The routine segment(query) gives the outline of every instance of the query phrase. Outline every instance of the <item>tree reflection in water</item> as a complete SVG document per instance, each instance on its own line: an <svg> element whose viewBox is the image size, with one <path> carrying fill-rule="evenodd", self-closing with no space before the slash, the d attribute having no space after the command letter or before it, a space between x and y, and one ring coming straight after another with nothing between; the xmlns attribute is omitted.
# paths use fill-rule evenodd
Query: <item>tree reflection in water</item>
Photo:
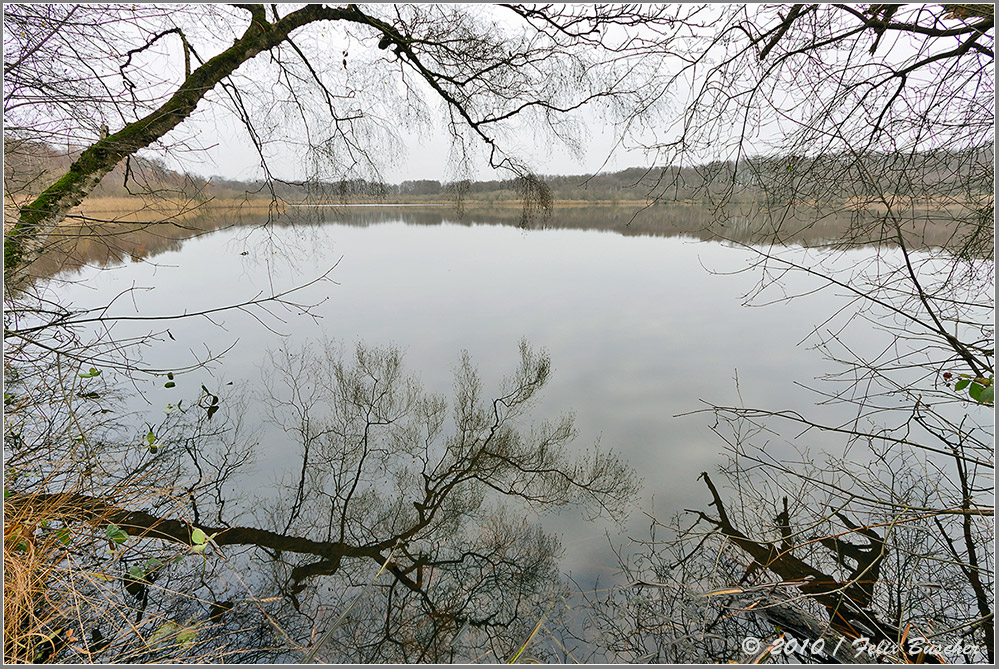
<svg viewBox="0 0 999 669"><path fill-rule="evenodd" d="M155 661L173 657L249 662L315 659L342 662L504 660L516 651L551 605L559 585L559 542L535 525L527 514L573 505L620 518L638 483L634 474L613 455L594 450L579 456L567 447L574 435L572 417L528 426L527 411L552 372L549 358L521 343L519 366L494 397L487 394L466 354L457 369L452 400L424 393L416 379L405 376L399 351L358 347L349 363L330 346L274 355L270 362L271 417L297 438L297 478L282 488L277 501L250 524L228 520L226 481L247 457L244 437L225 429L208 430L203 401L197 427L175 420L172 439L163 427L157 452L120 460L128 474L100 490L43 477L7 498L7 512L46 518L47 529L33 531L32 542L58 566L49 583L47 632L52 640L33 660ZM123 491L164 490L154 500L123 495ZM63 548L61 528L71 528L72 540ZM230 406L229 419L242 419Z"/></svg>

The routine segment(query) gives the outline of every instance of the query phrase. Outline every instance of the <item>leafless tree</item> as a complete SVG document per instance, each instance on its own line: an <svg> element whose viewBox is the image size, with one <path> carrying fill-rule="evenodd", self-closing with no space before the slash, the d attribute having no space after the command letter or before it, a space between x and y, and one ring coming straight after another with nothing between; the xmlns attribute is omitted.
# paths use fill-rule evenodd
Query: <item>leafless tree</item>
<svg viewBox="0 0 999 669"><path fill-rule="evenodd" d="M715 209L706 233L758 253L760 279L748 302L788 299L780 280L787 272L805 272L828 291L852 298L852 319L835 314L814 329L816 348L843 365L841 375L807 383L821 401L851 407L851 420L832 424L776 407L708 406L734 458L725 478L705 476L711 509L695 510L667 541L649 544L621 601L595 602L607 649L638 659L689 661L744 658L740 639L750 633L768 640L774 623L813 642L885 641L896 659L928 659L905 642L911 638L958 639L982 650L965 660L993 659L994 339L994 8L990 5L805 5L761 6L507 6L526 31L515 34L472 9L445 7L307 7L288 11L260 6L201 9L11 7L5 10L5 118L28 139L58 136L95 138L68 173L24 206L5 240L5 283L14 288L27 274L56 224L113 166L158 142L175 145L185 121L204 101L224 105L243 121L263 162L289 120L310 150L316 175L377 174L373 140L391 137L388 112L402 96L408 114L424 114L433 99L443 104L460 162L477 141L493 164L523 175L526 195L543 204L546 192L502 145L515 119L530 115L567 140L574 136L561 115L595 99L620 104L622 142L648 149L658 168L648 196L659 203L691 191ZM446 503L474 518L482 502L458 484L475 458L445 439L443 449L404 449L418 473L367 487L359 474L386 455L365 445L364 430L378 426L395 442L405 430L368 417L424 407L409 432L430 435L442 416L439 406L406 393L369 402L377 378L392 370L380 363L328 367L339 388L356 388L355 401L321 407L305 395L285 401L296 413L304 454L301 481L292 486L285 532L306 527L321 534L301 540L349 544L351 523L377 526L396 539L416 525L443 532L426 513L436 491L457 491ZM480 456L498 488L528 502L562 503L574 487L539 492L522 486L551 474L545 461L528 459L512 471L496 444L525 456L513 434L490 431L489 409L457 415L470 434L492 434ZM812 243L822 253L785 244L846 214L848 233ZM107 34L122 47L81 75L80 58L67 48L97 50ZM155 49L180 42L172 78L148 71ZM387 635L427 600L410 587ZM859 356L853 341L887 334L889 341L875 357ZM35 105L36 85L47 80L59 82L58 104ZM818 453L807 440L820 433L842 439L840 452ZM422 560L410 550L393 587L403 588ZM372 76L388 72L399 85L382 98ZM262 85L276 111L262 114L250 102ZM786 435L794 458L773 456L774 435ZM323 571L337 560L322 557L290 566ZM379 486L417 493L379 501ZM387 562L388 543L361 560ZM495 530L507 540L516 523ZM845 659L834 652L799 656ZM296 580L277 570L292 593ZM461 392L475 397L470 375ZM69 62L68 76L48 75ZM106 138L96 119L108 119Z"/></svg>
<svg viewBox="0 0 999 669"><path fill-rule="evenodd" d="M302 145L318 175L377 175L399 123L427 117L435 103L442 105L445 124L455 141L459 164L482 147L490 165L523 177L545 192L525 164L505 147L512 129L523 119L538 120L559 138L573 140L576 131L566 114L597 100L631 94L612 62L596 62L583 50L570 49L527 24L499 23L494 10L436 5L342 6L311 5L289 11L279 6L171 7L9 5L5 10L5 115L9 131L17 139L87 138L86 148L64 175L21 208L15 225L5 234L5 280L19 282L56 224L91 191L114 166L152 146L181 146L185 120L211 103L224 105L241 121L267 170L273 142ZM253 101L263 96L267 104L257 107Z"/></svg>
<svg viewBox="0 0 999 669"><path fill-rule="evenodd" d="M9 155L38 153L70 146L73 162L60 173L44 166L14 175L5 169L6 201L15 208L5 219L5 353L10 359L31 360L58 354L98 368L121 365L123 342L78 340L77 324L106 317L106 304L70 309L46 282L33 282L71 235L82 235L115 256L122 229L144 228L173 237L188 237L204 228L172 212L140 224L75 216L79 226L58 225L102 181L117 176L129 192L149 198L167 195L144 187L140 173L151 151L194 160L202 148L192 116L218 115L235 120L257 152L267 193L274 201L288 177L280 161L307 166L294 177L305 190L335 186L360 176L379 182L382 168L399 157L400 128L446 127L454 141L453 159L459 172L482 153L490 165L520 179L526 217L551 209L550 192L510 147L525 124L572 145L580 132L571 115L586 105L638 95L614 59L600 61L592 52L571 49L525 22L502 21L499 8L427 5L304 7L292 10L282 6L29 5L5 4L5 149ZM306 308L289 295L254 295L242 306L272 324L270 307ZM197 184L179 184L182 211L198 209L202 203Z"/></svg>
<svg viewBox="0 0 999 669"><path fill-rule="evenodd" d="M625 612L612 606L604 619L630 656L685 661L745 658L737 642L751 632L769 638L745 612L767 612L763 620L815 642L827 633L851 643L861 637L888 642L896 658L928 659L905 644L906 634L963 641L975 650L960 659L992 660L993 605L994 265L994 8L990 5L804 5L681 7L664 16L659 8L621 9L571 7L556 13L524 6L516 11L557 38L584 41L627 57L660 55L660 85L628 129L635 143L647 147L665 166L649 196L661 202L696 188L716 212L708 232L757 254L759 281L745 300L757 305L808 295L787 295L782 278L800 272L814 280L814 293L849 297L850 305L814 328L812 343L843 370L820 381L800 380L820 403L850 406L852 419L834 424L774 407L710 406L732 455L729 499L706 477L713 511L700 511L672 529L677 540L648 546L643 568L627 572L640 583ZM811 244L816 250L787 247L787 242L845 212L853 221L846 232ZM809 435L838 435L844 447L834 454L809 447ZM619 25L643 25L627 38L595 27L612 12ZM879 353L860 355L860 340L885 340ZM793 458L777 456L774 440L786 441ZM946 231L943 243L925 244L929 231ZM643 613L640 625L628 627L629 613ZM713 598L683 589L694 582Z"/></svg>
<svg viewBox="0 0 999 669"><path fill-rule="evenodd" d="M47 547L52 582L13 627L17 639L49 634L51 643L8 647L8 658L150 660L180 652L191 658L286 658L293 652L336 661L432 661L468 659L490 651L496 660L511 657L558 590L558 540L539 529L529 514L578 504L617 517L637 487L636 474L607 452L571 453L572 418L525 426L526 411L551 374L549 359L524 345L519 367L490 400L466 355L457 371L453 401L423 393L415 379L404 374L399 351L358 348L352 361L327 348L282 354L266 372L272 380L273 414L299 446L300 472L263 511L232 517L229 489L238 470L252 454L251 441L239 434L240 411L204 388L198 402L179 409L162 425L150 427L140 446L113 440L113 429L81 455L70 423L65 432L32 423L33 413L5 434L13 452L6 465L18 473L4 507L10 516L37 519L17 525L22 553ZM42 455L50 459L58 452L81 463L74 477L47 477ZM273 626L255 600L277 597L285 608ZM67 614L58 592L94 603ZM96 629L101 654L91 648ZM109 558L100 548L114 545ZM96 463L88 477L85 462Z"/></svg>

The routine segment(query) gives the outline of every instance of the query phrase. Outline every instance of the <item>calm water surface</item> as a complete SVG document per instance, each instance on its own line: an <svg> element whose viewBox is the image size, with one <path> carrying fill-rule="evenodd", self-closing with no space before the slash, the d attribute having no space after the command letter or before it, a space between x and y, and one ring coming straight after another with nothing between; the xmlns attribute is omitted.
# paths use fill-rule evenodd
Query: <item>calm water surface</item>
<svg viewBox="0 0 999 669"><path fill-rule="evenodd" d="M746 296L768 280L753 248L698 239L696 210L666 211L670 226L631 227L628 215L614 210L561 212L561 224L525 229L475 214L458 221L448 211L366 210L310 213L311 223L223 228L185 241L158 238L159 228L121 243L127 262L99 250L51 262L67 267L52 285L60 300L86 310L106 305L107 320L87 335L124 343L155 334L145 345L124 347L133 366L160 372L126 376L109 369L96 382L117 390L126 408L126 432L109 442L123 444L123 471L153 467L174 490L190 488L188 513L234 537L207 579L202 566L171 570L165 587L190 596L155 601L163 617L206 616L198 602L238 602L220 628L236 636L225 647L307 646L357 601L365 602L324 646L322 658L373 661L469 660L505 644L515 650L547 607L569 595L552 596L557 573L584 590L624 586L617 559L637 550L633 540L648 540L651 521L708 505L710 498L698 476L725 464L725 443L713 430L709 404L796 411L825 424L848 424L853 417L846 405L816 405L822 398L803 388L840 369L812 348L815 330L834 331L856 314L856 305L801 273L784 276L755 300L769 306L747 306ZM288 376L301 387L308 374L280 361L288 352L340 350L348 360L357 346L400 349L406 370L428 391L450 399L464 351L478 371L488 403L520 362L520 342L548 353L554 371L538 400L514 426L523 434L539 423L571 413L578 432L569 450L578 456L595 447L618 454L630 472L619 477L638 490L622 522L575 507L546 512L515 502L508 530L497 524L494 507L456 515L456 522L414 538L408 563L415 566L427 549L436 561L423 586L436 602L462 602L445 626L436 628L417 589L386 578L368 590L384 552L336 557L332 498L326 496L352 468L353 437L321 449L317 440L303 469L304 439L274 422L295 427L300 416L270 393ZM409 437L382 451L381 463L360 477L359 502L343 502L347 544L367 547L408 527L421 494L419 457L404 450ZM796 447L817 460L823 450L842 453L843 440L828 434L765 434L768 455L791 458ZM826 262L849 274L876 256L865 248L837 255L796 246L780 252L809 263ZM171 406L208 401L203 389L221 398L221 418L205 422L204 405L183 415L200 417L202 426L167 429ZM462 621L486 611L511 618L504 640L465 631ZM250 306L182 319L151 320L264 298L305 285L280 304ZM862 322L861 337L849 339L855 353L862 356L880 351L892 335ZM246 661L299 661L298 652L257 650L239 657ZM227 453L212 431L237 424L240 430L238 448ZM167 445L152 455L143 441L153 429ZM537 526L561 542L556 564L551 553ZM399 641L430 634L405 652ZM285 637L272 638L273 620L279 620ZM157 512L176 514L167 496ZM300 404L323 399L307 389ZM176 387L164 387L171 369Z"/></svg>
<svg viewBox="0 0 999 669"><path fill-rule="evenodd" d="M155 343L133 353L136 362L154 369L176 369L225 351L209 368L177 377L178 388L164 389L161 380L144 384L130 406L152 424L162 418L163 407L203 384L226 399L226 392L251 391L242 423L260 436L253 463L229 483L252 516L276 493L275 482L295 476L301 446L264 418L263 379L270 375L268 353L328 341L350 352L356 344L400 347L407 368L431 392L448 394L462 351L468 351L489 393L517 365L520 340L550 353L555 372L532 416L539 420L573 412L579 433L573 445L581 451L594 444L618 452L644 482L628 523L622 526L569 511L540 518L543 526L559 534L566 551L562 569L584 582L614 572L611 548L645 532L650 514L661 518L708 501L697 475L717 468L723 444L709 429L710 415L678 416L716 403L814 411L815 398L798 386L834 369L806 344L811 331L846 300L830 294L758 308L744 306L744 296L760 278L759 271L739 272L758 258L751 251L688 237L628 236L597 230L537 229L449 222L445 211L436 225L407 225L390 209L360 226L343 212L324 223L265 229L237 228L215 232L139 262L71 273L64 295L79 307L110 303L112 316L168 315L213 308L296 287L332 269L330 278L288 298L311 308L235 311L159 324L117 321L110 332L120 339L168 329ZM794 276L784 279L791 292L809 290L809 282Z"/></svg>

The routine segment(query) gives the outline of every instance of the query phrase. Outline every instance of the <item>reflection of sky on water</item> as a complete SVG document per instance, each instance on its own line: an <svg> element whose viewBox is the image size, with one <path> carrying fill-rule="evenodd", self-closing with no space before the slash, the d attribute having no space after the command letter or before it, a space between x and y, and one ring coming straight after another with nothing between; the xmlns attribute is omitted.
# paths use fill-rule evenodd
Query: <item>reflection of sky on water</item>
<svg viewBox="0 0 999 669"><path fill-rule="evenodd" d="M177 389L167 390L152 382L147 404L135 404L155 421L166 404L195 394L202 382L211 389L258 387L266 350L327 338L341 343L348 355L357 340L373 346L396 345L404 350L406 367L432 392L449 394L461 350L468 350L489 393L518 362L517 343L522 339L549 351L555 372L534 414L539 419L575 412L581 450L595 443L619 451L645 481L645 488L626 534L601 522L586 522L578 512L564 512L543 522L561 533L567 556L565 565L584 581L590 571L606 571L612 564L605 529L619 542L646 534L646 512L662 517L707 503L707 494L696 476L719 466L722 443L708 428L710 415L674 416L704 407L700 399L719 404L738 403L734 380L737 370L744 404L836 416L835 408L814 409L814 399L798 387L833 368L799 342L843 300L825 294L764 308L744 308L741 298L760 274L717 275L746 267L753 255L744 250L676 237L629 237L584 230L526 230L497 226L411 226L389 223L364 227L332 225L261 230L235 229L188 241L181 249L107 271L86 271L62 293L79 306L101 304L130 286L156 288L120 298L110 312L121 315L182 313L234 303L306 282L338 263L331 279L294 297L299 303L323 303L314 310L319 320L278 308L274 311L284 322L261 316L278 334L268 331L246 313L230 312L213 317L219 328L201 318L155 325L120 322L112 330L119 338L169 326L171 336L143 351L143 363L154 368L178 368L209 351L216 353L235 343L218 366L177 377ZM272 428L262 430L256 471L247 475L244 488L266 497L266 483L297 467L298 447ZM791 275L784 280L796 292L816 285ZM810 434L808 447L834 446L830 438ZM244 420L255 423L265 412L251 407Z"/></svg>

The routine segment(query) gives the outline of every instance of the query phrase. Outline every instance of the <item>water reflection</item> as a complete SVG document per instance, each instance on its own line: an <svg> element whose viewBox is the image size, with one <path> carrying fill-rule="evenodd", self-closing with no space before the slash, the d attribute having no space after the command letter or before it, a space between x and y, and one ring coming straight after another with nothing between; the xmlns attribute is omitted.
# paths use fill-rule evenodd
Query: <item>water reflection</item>
<svg viewBox="0 0 999 669"><path fill-rule="evenodd" d="M654 521L640 548L620 563L629 585L593 593L579 609L586 625L575 625L576 656L586 661L643 661L653 663L750 662L758 658L806 663L992 663L994 658L993 585L991 545L995 538L990 509L969 505L959 510L945 479L927 480L922 463L913 463L907 454L886 452L868 461L858 458L829 459L820 466L809 463L810 453L792 467L767 462L762 450L739 444L718 484L730 490L724 495L706 473L702 477L711 500L682 517ZM612 639L614 643L594 643L594 638ZM864 497L877 489L883 498Z"/></svg>
<svg viewBox="0 0 999 669"><path fill-rule="evenodd" d="M711 276L703 269L738 270L751 255L716 243L694 245L687 238L629 237L615 233L565 229L523 231L511 226L441 224L441 210L433 211L428 225L374 224L383 216L420 217L409 209L385 212L355 211L359 225L305 225L259 230L250 225L204 237L149 262L81 272L59 288L63 303L92 306L120 295L107 317L192 313L303 284L338 262L332 284L316 285L299 301L320 306L307 319L294 310L279 311L264 324L243 311L169 322L111 321L115 341L134 340L165 327L156 344L137 351L132 359L165 372L191 360L192 351L226 351L222 365L177 377L177 389L162 388L165 378L135 385L146 395L134 397L130 407L151 423L182 388L204 384L215 392L259 384L262 352L329 338L400 346L430 392L450 394L452 365L461 349L470 350L490 388L517 361L509 357L523 336L550 351L560 370L536 408L538 419L573 410L583 443L601 442L622 453L648 480L641 507L675 510L702 492L695 476L717 462L718 443L699 418L675 420L673 415L698 408L701 398L737 402L732 379L737 369L746 402L800 410L814 403L794 383L829 371L798 342L844 303L829 295L824 303L799 301L766 310L741 308L744 281ZM269 401L252 401L245 415L261 433L254 466L244 472L238 484L272 504L273 479L298 475L302 466L289 458L299 442L272 423L260 423ZM570 514L545 518L546 528L561 535L569 547L562 567L587 584L614 567L603 527ZM868 260L868 252L857 252L845 262L851 269ZM815 284L788 283L789 289L807 293ZM850 419L841 412L828 419L830 423ZM620 211L617 225L624 226L630 216ZM272 243L291 252L273 254ZM868 337L872 350L884 342ZM631 530L646 524L638 518Z"/></svg>
<svg viewBox="0 0 999 669"><path fill-rule="evenodd" d="M526 514L577 505L618 518L637 489L636 475L612 454L569 446L575 432L570 416L530 425L525 415L552 373L549 358L523 344L518 366L495 393L488 394L467 355L457 367L452 398L425 394L416 378L405 374L399 351L358 346L348 360L332 347L276 352L268 367L271 418L295 437L297 478L287 481L273 505L255 514L255 523L232 517L225 485L247 457L252 441L240 440L237 425L220 423L217 396L176 412L184 416L150 428L149 448L139 456L123 445L122 469L106 469L101 492L44 493L53 483L40 480L7 500L8 512L46 517L38 542L66 530L67 542L47 546L55 564L76 561L76 588L84 600L106 604L79 608L69 634L49 623L54 640L34 660L129 662L165 660L176 655L218 661L300 660L303 654L334 662L435 662L509 658L559 590L559 540L539 528ZM128 481L140 495L136 511L102 501ZM242 408L226 407L229 421L243 421ZM7 466L21 468L23 452L15 450Z"/></svg>
<svg viewBox="0 0 999 669"><path fill-rule="evenodd" d="M254 212L215 212L182 221L144 222L113 222L83 226L63 225L52 237L48 253L36 263L33 272L38 276L51 276L60 272L71 272L88 265L106 266L129 261L138 262L180 248L184 240L226 228L280 228L333 222L344 225L363 227L397 221L412 226L432 226L440 224L522 226L521 213L516 207L476 205L460 211L448 205L421 207L289 207L281 214ZM885 235L878 226L876 213L838 208L830 212L804 209L770 213L749 204L723 216L698 204L644 205L558 206L549 217L535 216L528 225L533 229L607 231L626 236L683 236L700 240L726 240L747 244L773 242L818 246L841 243L848 237L853 246L872 244L895 247L893 233ZM911 249L946 246L955 242L956 222L949 216L929 211L924 216L914 218L905 230Z"/></svg>
<svg viewBox="0 0 999 669"><path fill-rule="evenodd" d="M527 415L492 429L525 380L539 379L542 359L523 351L512 388L485 397L465 363L449 400L466 397L447 412L441 400L457 350L471 348L487 388L510 360L502 356L523 335L554 351L560 371L529 417L537 421L575 407L583 445L602 437L651 481L646 491L667 515L705 496L696 474L715 465L718 441L672 415L693 409L701 398L795 409L814 403L794 382L829 372L798 344L831 313L855 314L827 295L824 303L755 310L740 308L742 285L708 281L701 265L739 264L745 257L716 243L692 247L663 236L680 231L688 238L711 238L712 215L682 208L650 210L646 228L626 210L568 210L525 233L515 229L519 215L482 211L455 225L439 210L354 211L337 225L303 225L331 217L313 212L259 232L256 220L167 254L155 241L120 237L120 253L153 262L79 274L78 286L66 285L66 300L92 288L100 299L136 285L155 286L156 292L134 300L138 313L179 313L209 299L211 306L313 276L344 256L317 321L290 320L279 336L249 319L225 318L226 330L206 330L203 322L178 323L146 357L166 370L192 347L238 336L240 345L225 357L225 378L178 376L178 388L148 390L155 414L182 389L204 384L202 394L160 426L143 414L161 448L150 454L143 432L130 444L112 430L88 457L98 468L69 489L81 491L77 509L106 490L140 490L152 481L166 492L152 504L136 495L126 511L96 506L93 532L87 573L112 575L112 582L89 577L93 600L110 602L76 634L118 661L160 659L185 648L198 657L247 661L298 660L324 636L319 660L507 659L546 612L553 630L578 630L577 622L548 610L562 595L556 574L569 569L586 590L594 586L591 572L612 571L602 527L583 523L576 512L527 520L535 507L557 508L587 498L613 512L633 481L613 460L590 461L584 468L556 456L571 431L564 422L525 428ZM627 602L591 602L598 635L580 633L571 658L649 659L687 659L742 659L736 635L773 627L754 618L730 618L725 607L710 610L712 634L696 637L706 618L702 584L737 583L746 570L744 557L725 553L714 543L707 557L658 545L639 557L651 570L633 570L658 592L671 602L615 585L613 593ZM328 336L378 343L398 341L421 374L424 393L402 373L397 351L370 348L345 358L327 345L304 346ZM731 503L751 520L754 541L781 541L772 526L774 494ZM162 539L109 546L108 521L133 534L156 528ZM258 382L265 392L239 406L232 392L254 387L263 350L274 351ZM845 584L851 572L817 541L805 550L823 551L827 573ZM104 394L88 386L72 397L88 411L105 411ZM118 262L123 256L93 249L61 264ZM856 251L839 259L850 269L893 258ZM831 442L811 432L803 463ZM34 442L74 444L70 428ZM730 223L749 241L760 228L740 219ZM866 332L861 347L882 350L881 332ZM767 439L767 454L780 460L787 444ZM300 245L282 260L270 252L273 244ZM787 290L804 294L814 287L785 278ZM825 422L840 426L852 418L849 407ZM801 243L824 243L828 232L800 236ZM235 438L234 428L257 430L255 437ZM732 397L736 367L743 396ZM966 588L954 597L967 611ZM223 409L209 416L217 392ZM555 531L572 547L560 552ZM792 504L794 523L806 516ZM118 328L116 336L145 334ZM640 614L640 627L623 624ZM958 526L940 535L958 537Z"/></svg>

